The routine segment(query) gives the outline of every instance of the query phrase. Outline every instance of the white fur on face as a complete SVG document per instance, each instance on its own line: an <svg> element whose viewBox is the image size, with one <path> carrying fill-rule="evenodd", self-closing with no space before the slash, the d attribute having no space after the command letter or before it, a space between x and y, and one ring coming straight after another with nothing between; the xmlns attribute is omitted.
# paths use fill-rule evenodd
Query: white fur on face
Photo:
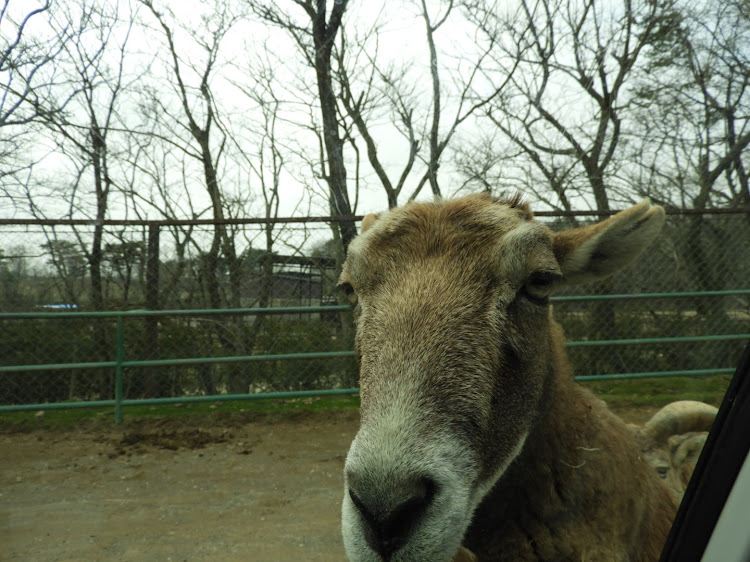
<svg viewBox="0 0 750 562"><path fill-rule="evenodd" d="M479 482L479 470L476 453L447 430L431 424L428 417L422 416L415 410L407 395L400 399L393 401L388 409L377 413L360 430L354 440L348 453L345 468L347 482L342 509L342 532L347 555L352 562L381 562L380 556L371 549L365 538L365 522L348 494L348 480L350 475L356 475L358 486L367 485L369 493L387 497L394 481L405 480L417 476L429 478L436 483L437 492L405 544L391 555L391 562L450 561L458 549L475 510L487 492L491 489L523 447L526 435L520 438L513 452L494 473L490 481Z"/></svg>

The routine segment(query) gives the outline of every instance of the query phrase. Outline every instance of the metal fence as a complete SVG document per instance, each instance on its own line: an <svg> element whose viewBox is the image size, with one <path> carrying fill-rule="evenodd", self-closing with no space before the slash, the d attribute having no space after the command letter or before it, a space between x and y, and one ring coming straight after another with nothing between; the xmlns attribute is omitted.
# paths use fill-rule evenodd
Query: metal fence
<svg viewBox="0 0 750 562"><path fill-rule="evenodd" d="M100 224L53 221L0 221L0 411L61 407L116 406L118 418L124 405L177 401L233 399L239 397L356 392L357 374L351 351L353 332L347 306L337 306L335 286L339 261L330 222L312 219L293 221L231 221L220 226L204 221L112 221ZM554 298L555 315L567 332L570 355L579 378L729 374L750 335L750 216L747 212L670 215L662 238L634 265L616 278ZM546 215L539 217L555 229L588 219L581 214L577 217ZM92 250L95 236L101 235L101 254Z"/></svg>

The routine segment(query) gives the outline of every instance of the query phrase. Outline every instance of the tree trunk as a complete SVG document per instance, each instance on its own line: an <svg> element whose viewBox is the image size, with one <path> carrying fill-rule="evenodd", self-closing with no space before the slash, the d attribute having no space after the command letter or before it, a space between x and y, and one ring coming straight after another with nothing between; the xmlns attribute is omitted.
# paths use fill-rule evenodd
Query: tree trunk
<svg viewBox="0 0 750 562"><path fill-rule="evenodd" d="M90 284L91 305L94 311L101 311L105 310L101 270L102 258L102 242L104 230L103 222L106 217L107 209L107 200L110 187L106 159L106 142L101 130L94 122L90 128L91 142L91 160L93 169L96 200L96 223L94 227L92 242L88 257ZM112 360L113 348L111 344L114 338L108 337L109 330L108 321L95 322L93 337L98 361ZM98 393L101 399L114 398L114 373L107 369L103 369L98 376Z"/></svg>
<svg viewBox="0 0 750 562"><path fill-rule="evenodd" d="M314 60L323 126L323 134L328 166L328 174L326 178L329 187L331 208L335 216L351 216L352 212L348 194L346 169L343 152L343 142L339 134L338 121L338 113L333 86L331 59L333 44L340 25L341 18L348 0L335 2L331 12L330 21L326 23L326 1L317 2L317 11L313 20L313 37L315 49L315 56ZM356 229L353 220L339 222L338 227L344 248L348 248L349 243L356 235Z"/></svg>
<svg viewBox="0 0 750 562"><path fill-rule="evenodd" d="M159 240L160 230L159 226L151 224L148 231L146 276L146 293L145 298L147 310L157 310L161 308L159 296L159 273L160 257ZM142 370L141 375L143 382L143 396L157 398L167 396L168 392L167 379L164 375L164 370L151 368ZM159 317L149 316L145 318L144 342L145 359L159 359Z"/></svg>

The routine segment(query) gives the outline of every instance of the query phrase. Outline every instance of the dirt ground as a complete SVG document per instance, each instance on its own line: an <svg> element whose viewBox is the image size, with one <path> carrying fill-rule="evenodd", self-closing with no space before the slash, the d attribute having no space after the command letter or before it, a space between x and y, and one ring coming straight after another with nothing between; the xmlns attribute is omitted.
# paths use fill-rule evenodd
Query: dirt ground
<svg viewBox="0 0 750 562"><path fill-rule="evenodd" d="M130 424L108 430L0 434L0 560L51 561L135 560L184 561L345 561L339 530L343 459L358 426L357 414L352 412L336 416L310 416L292 421L252 422L233 427L181 427L180 419Z"/></svg>
<svg viewBox="0 0 750 562"><path fill-rule="evenodd" d="M345 561L339 526L343 461L359 423L356 411L333 415L309 415L290 421L260 421L200 426L177 419L132 422L95 430L0 433L0 560L49 561L137 560L142 561ZM619 410L625 421L643 422L654 410Z"/></svg>

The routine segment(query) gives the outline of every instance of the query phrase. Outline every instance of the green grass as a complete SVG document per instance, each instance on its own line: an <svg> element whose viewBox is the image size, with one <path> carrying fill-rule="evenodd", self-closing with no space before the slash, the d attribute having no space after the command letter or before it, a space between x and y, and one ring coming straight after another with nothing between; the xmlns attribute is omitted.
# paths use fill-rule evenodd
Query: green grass
<svg viewBox="0 0 750 562"><path fill-rule="evenodd" d="M731 375L714 375L707 377L672 377L656 379L632 379L616 381L587 382L582 384L604 399L608 404L618 406L661 406L677 400L696 400L719 406L722 400L731 380Z"/></svg>
<svg viewBox="0 0 750 562"><path fill-rule="evenodd" d="M129 406L123 408L123 420L125 424L146 420L170 419L179 418L183 419L187 425L206 425L259 420L274 421L294 418L301 415L334 415L338 413L356 411L359 407L359 396L345 395L279 399L257 399L229 401L182 403L145 406ZM83 428L114 427L114 409L110 407L94 408L56 409L37 412L10 412L0 413L0 431L27 431L36 429L61 430Z"/></svg>
<svg viewBox="0 0 750 562"><path fill-rule="evenodd" d="M277 421L294 418L303 415L337 415L343 412L356 412L359 407L359 396L337 395L282 399L259 399L124 407L123 414L125 424L138 423L145 420L182 419L185 425L221 425L254 421ZM679 377L656 379L633 379L618 381L587 382L582 384L598 395L612 407L659 407L673 401L687 399L700 401L719 406L731 379L730 374L707 377ZM57 430L111 428L115 427L113 407L100 408L58 409L41 412L10 412L0 414L0 432L27 431L38 429Z"/></svg>

